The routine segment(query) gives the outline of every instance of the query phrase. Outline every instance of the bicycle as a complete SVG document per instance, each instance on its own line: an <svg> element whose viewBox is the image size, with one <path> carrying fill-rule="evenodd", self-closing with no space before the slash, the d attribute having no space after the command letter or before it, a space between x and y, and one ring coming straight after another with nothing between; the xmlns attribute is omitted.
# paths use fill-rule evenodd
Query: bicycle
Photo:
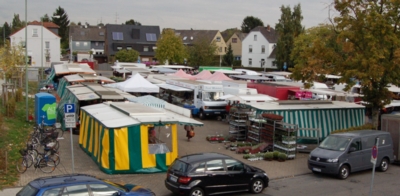
<svg viewBox="0 0 400 196"><path fill-rule="evenodd" d="M31 167L35 159L32 154L29 154L27 149L22 149L18 151L20 152L21 156L18 160L16 165L17 169L18 172L23 173L27 170L27 168Z"/></svg>

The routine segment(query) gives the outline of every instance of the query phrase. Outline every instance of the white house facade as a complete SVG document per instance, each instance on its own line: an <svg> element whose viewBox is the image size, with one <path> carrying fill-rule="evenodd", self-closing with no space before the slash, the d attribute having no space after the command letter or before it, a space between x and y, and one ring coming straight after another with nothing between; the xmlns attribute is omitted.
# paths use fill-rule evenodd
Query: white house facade
<svg viewBox="0 0 400 196"><path fill-rule="evenodd" d="M25 45L25 28L27 28L27 44L28 58L30 58L31 66L34 67L50 67L50 63L56 61L60 61L61 55L60 44L61 38L57 35L45 27L40 26L42 25L31 25L31 24L26 27L21 29L10 36L10 42L12 46L16 46L20 44ZM43 46L43 51L41 50Z"/></svg>
<svg viewBox="0 0 400 196"><path fill-rule="evenodd" d="M243 39L242 44L242 65L245 67L264 67L269 68L276 69L276 66L274 65L275 57L273 52L276 45L277 40L277 36L275 30L269 26L265 27L259 26L250 31L248 35Z"/></svg>

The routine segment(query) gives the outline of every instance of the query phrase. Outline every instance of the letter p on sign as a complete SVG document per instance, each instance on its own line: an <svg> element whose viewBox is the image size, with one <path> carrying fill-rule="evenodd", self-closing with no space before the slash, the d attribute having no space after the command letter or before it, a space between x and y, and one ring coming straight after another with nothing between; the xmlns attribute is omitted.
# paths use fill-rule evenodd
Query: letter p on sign
<svg viewBox="0 0 400 196"><path fill-rule="evenodd" d="M75 104L65 104L64 107L64 113L75 113Z"/></svg>

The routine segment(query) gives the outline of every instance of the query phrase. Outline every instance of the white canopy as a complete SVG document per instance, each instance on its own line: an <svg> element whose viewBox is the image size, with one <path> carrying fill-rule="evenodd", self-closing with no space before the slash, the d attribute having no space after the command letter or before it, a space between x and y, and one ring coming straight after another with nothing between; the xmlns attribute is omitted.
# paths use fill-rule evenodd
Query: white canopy
<svg viewBox="0 0 400 196"><path fill-rule="evenodd" d="M133 92L152 93L159 93L159 87L151 83L147 80L143 78L140 74L137 73L130 78L123 82L121 82L113 84L105 85L108 86L113 87L121 90L125 92Z"/></svg>

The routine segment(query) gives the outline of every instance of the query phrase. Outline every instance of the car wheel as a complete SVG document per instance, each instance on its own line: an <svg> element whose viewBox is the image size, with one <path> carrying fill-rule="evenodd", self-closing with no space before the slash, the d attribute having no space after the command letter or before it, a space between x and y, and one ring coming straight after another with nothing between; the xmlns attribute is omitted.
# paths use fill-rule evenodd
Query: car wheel
<svg viewBox="0 0 400 196"><path fill-rule="evenodd" d="M205 115L203 111L200 111L199 116L200 119L203 120L205 119Z"/></svg>
<svg viewBox="0 0 400 196"><path fill-rule="evenodd" d="M205 195L203 190L201 189L202 188L196 187L192 189L189 195L190 196L204 196Z"/></svg>
<svg viewBox="0 0 400 196"><path fill-rule="evenodd" d="M261 193L263 191L264 187L264 182L260 179L256 179L252 181L250 189L252 193Z"/></svg>
<svg viewBox="0 0 400 196"><path fill-rule="evenodd" d="M346 165L344 165L340 167L338 177L341 179L346 179L349 175L349 171L350 173L349 167Z"/></svg>
<svg viewBox="0 0 400 196"><path fill-rule="evenodd" d="M387 158L383 158L380 164L378 169L382 172L386 172L388 170L389 164L388 160Z"/></svg>

